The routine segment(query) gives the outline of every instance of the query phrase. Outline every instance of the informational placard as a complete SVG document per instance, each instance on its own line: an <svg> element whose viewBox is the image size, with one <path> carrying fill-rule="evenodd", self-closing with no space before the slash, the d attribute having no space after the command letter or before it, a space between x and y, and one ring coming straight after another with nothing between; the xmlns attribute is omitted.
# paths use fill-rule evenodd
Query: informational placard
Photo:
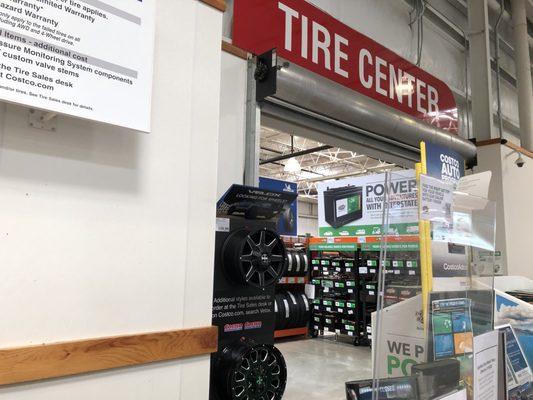
<svg viewBox="0 0 533 400"><path fill-rule="evenodd" d="M478 336L474 338L474 400L498 400L498 394L499 390L498 383L499 361L499 331L491 331Z"/></svg>
<svg viewBox="0 0 533 400"><path fill-rule="evenodd" d="M418 209L417 186L414 170L407 170L394 172L389 181L385 183L385 174L380 174L349 178L331 182L325 182L317 185L318 201L319 236L362 236L381 235L383 223L383 212L387 206L389 210L389 235L418 235ZM383 204L386 194L388 198L387 205Z"/></svg>
<svg viewBox="0 0 533 400"><path fill-rule="evenodd" d="M0 100L11 102L31 107L116 125L141 131L150 132L150 126L155 20L155 0L0 0Z"/></svg>
<svg viewBox="0 0 533 400"><path fill-rule="evenodd" d="M452 223L453 185L453 183L435 178L425 175L420 176L421 197L420 214L420 218L426 220Z"/></svg>
<svg viewBox="0 0 533 400"><path fill-rule="evenodd" d="M533 377L531 369L527 361L525 353L516 335L515 331L511 325L504 325L497 328L505 333L506 360L506 382L508 399L515 400L529 399L533 397Z"/></svg>
<svg viewBox="0 0 533 400"><path fill-rule="evenodd" d="M455 298L457 299L435 300L431 302L431 326L434 360L437 360L468 355L473 352L473 338L471 312L471 300L466 298Z"/></svg>
<svg viewBox="0 0 533 400"><path fill-rule="evenodd" d="M440 400L467 400L467 390L465 389L458 391L449 395L440 398Z"/></svg>

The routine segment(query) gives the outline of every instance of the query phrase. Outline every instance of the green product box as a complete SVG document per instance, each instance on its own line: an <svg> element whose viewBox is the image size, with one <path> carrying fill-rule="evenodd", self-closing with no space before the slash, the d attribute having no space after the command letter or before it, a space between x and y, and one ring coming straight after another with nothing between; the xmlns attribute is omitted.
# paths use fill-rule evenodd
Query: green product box
<svg viewBox="0 0 533 400"><path fill-rule="evenodd" d="M378 261L376 260L367 260L367 266L372 267L376 267L378 263Z"/></svg>
<svg viewBox="0 0 533 400"><path fill-rule="evenodd" d="M335 306L340 308L344 308L346 306L346 302L341 300L337 300L336 302L335 300Z"/></svg>
<svg viewBox="0 0 533 400"><path fill-rule="evenodd" d="M346 286L349 287L355 287L356 285L356 281L354 280L347 280L346 282Z"/></svg>
<svg viewBox="0 0 533 400"><path fill-rule="evenodd" d="M321 260L319 259L312 259L311 263L313 264L311 265L320 265Z"/></svg>
<svg viewBox="0 0 533 400"><path fill-rule="evenodd" d="M393 267L398 268L403 268L404 266L404 261L398 260L394 260L393 263Z"/></svg>
<svg viewBox="0 0 533 400"><path fill-rule="evenodd" d="M319 279L312 279L312 283L313 285L317 285L320 286L321 284L321 280Z"/></svg>
<svg viewBox="0 0 533 400"><path fill-rule="evenodd" d="M409 260L411 261L407 261L406 264L408 268L414 268L418 267L418 262L415 260Z"/></svg>
<svg viewBox="0 0 533 400"><path fill-rule="evenodd" d="M333 301L331 300L329 300L323 299L322 304L325 306L331 306L333 305Z"/></svg>
<svg viewBox="0 0 533 400"><path fill-rule="evenodd" d="M326 280L324 278L321 282L322 287L331 288L335 287L334 286L334 281L330 280Z"/></svg>
<svg viewBox="0 0 533 400"><path fill-rule="evenodd" d="M335 282L335 287L338 288L344 288L345 286L345 282L340 281L336 281L338 282Z"/></svg>
<svg viewBox="0 0 533 400"><path fill-rule="evenodd" d="M355 302L346 302L346 307L348 308L355 309L357 306Z"/></svg>
<svg viewBox="0 0 533 400"><path fill-rule="evenodd" d="M324 266L329 266L330 264L330 260L321 260L321 265Z"/></svg>

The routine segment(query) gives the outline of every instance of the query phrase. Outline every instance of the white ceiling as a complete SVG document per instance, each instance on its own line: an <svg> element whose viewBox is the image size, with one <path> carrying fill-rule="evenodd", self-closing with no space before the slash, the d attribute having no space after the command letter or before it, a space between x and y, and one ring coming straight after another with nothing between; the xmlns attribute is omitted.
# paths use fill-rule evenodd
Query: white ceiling
<svg viewBox="0 0 533 400"><path fill-rule="evenodd" d="M338 179L351 176L381 173L390 170L399 170L404 168L363 155L338 148L332 148L327 150L323 150L309 154L297 157L302 169L298 174L284 172L284 166L288 160L260 165L260 175L266 177L298 183L298 188L300 196L316 197L316 183L334 179ZM260 145L261 149L260 156L261 162L278 156L291 154L291 138L290 134L262 126ZM294 152L319 147L327 144L300 137L294 136Z"/></svg>

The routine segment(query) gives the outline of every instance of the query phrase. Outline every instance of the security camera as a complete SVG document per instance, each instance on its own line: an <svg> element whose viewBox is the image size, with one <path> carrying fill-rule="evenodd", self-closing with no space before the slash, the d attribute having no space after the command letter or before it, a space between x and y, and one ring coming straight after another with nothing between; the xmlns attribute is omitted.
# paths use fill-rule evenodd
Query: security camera
<svg viewBox="0 0 533 400"><path fill-rule="evenodd" d="M526 162L522 156L520 153L515 163L519 168L522 168L526 163Z"/></svg>

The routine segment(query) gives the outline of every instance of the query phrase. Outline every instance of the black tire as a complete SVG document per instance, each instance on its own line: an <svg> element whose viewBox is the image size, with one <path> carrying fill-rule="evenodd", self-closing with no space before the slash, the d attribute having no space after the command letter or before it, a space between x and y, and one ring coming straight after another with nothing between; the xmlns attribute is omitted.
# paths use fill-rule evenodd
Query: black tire
<svg viewBox="0 0 533 400"><path fill-rule="evenodd" d="M297 327L303 327L307 326L309 322L311 317L310 306L309 301L304 293L298 293L296 297L299 305L300 315L299 321Z"/></svg>
<svg viewBox="0 0 533 400"><path fill-rule="evenodd" d="M292 276L293 270L295 263L294 257L294 253L290 251L288 251L287 254L287 262L286 275L288 276Z"/></svg>
<svg viewBox="0 0 533 400"><path fill-rule="evenodd" d="M301 313L300 304L297 299L297 295L294 294L290 291L286 291L286 298L289 304L290 313L290 317L287 325L287 329L295 328L300 326Z"/></svg>
<svg viewBox="0 0 533 400"><path fill-rule="evenodd" d="M309 261L308 256L305 252L303 255L304 267L304 276L308 276L307 275L309 271Z"/></svg>
<svg viewBox="0 0 533 400"><path fill-rule="evenodd" d="M299 276L301 275L302 265L302 260L299 252L295 252L294 255L296 267L294 269L294 276Z"/></svg>
<svg viewBox="0 0 533 400"><path fill-rule="evenodd" d="M233 346L228 347L223 350L217 363L216 374L216 386L221 399L228 400L267 400L282 400L287 380L287 367L282 354L276 347L264 344L259 345L243 339Z"/></svg>
<svg viewBox="0 0 533 400"><path fill-rule="evenodd" d="M250 285L262 289L270 286L276 284L283 275L285 271L286 255L286 250L283 242L279 235L273 231L268 229L262 229L251 232L245 229L234 231L229 235L224 244L222 250L222 258L223 270L227 277L233 282L244 285Z"/></svg>
<svg viewBox="0 0 533 400"><path fill-rule="evenodd" d="M287 314L286 303L287 303L284 299L284 294L276 294L275 299L275 311L276 309L275 318L276 318L275 323L275 330L281 330L285 329L287 323L286 312Z"/></svg>

